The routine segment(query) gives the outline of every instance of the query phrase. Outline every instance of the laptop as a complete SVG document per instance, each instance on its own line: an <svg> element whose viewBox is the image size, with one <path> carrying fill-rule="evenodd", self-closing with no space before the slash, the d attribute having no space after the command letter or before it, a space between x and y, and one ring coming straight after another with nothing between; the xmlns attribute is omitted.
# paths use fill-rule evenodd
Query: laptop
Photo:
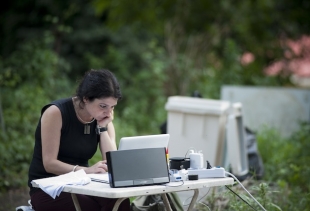
<svg viewBox="0 0 310 211"><path fill-rule="evenodd" d="M167 149L168 147L170 135L168 134L160 134L156 135L137 136L129 137L124 137L120 139L118 150L138 149L147 148L155 148L164 147Z"/></svg>
<svg viewBox="0 0 310 211"><path fill-rule="evenodd" d="M108 169L110 170L108 172L110 187L114 188L139 186L154 185L164 184L170 182L170 180L166 156L166 147L161 147L159 148L153 148L131 149L126 150L110 151L106 153Z"/></svg>

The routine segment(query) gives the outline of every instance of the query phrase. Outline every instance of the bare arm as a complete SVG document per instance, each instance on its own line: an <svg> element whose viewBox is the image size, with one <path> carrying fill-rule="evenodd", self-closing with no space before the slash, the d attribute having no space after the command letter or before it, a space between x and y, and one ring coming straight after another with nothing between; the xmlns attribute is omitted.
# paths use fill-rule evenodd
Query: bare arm
<svg viewBox="0 0 310 211"><path fill-rule="evenodd" d="M112 122L111 121L108 125L108 131L100 134L100 150L102 154L102 159L105 160L106 160L106 152L110 151L114 151L117 150L115 139L115 130L114 126Z"/></svg>
<svg viewBox="0 0 310 211"><path fill-rule="evenodd" d="M67 164L62 162L57 159L60 143L60 139L62 123L62 119L60 111L56 106L53 105L46 109L42 116L41 121L41 125L42 147L42 152L43 164L47 172L52 173L58 175L70 172L73 168L72 165Z"/></svg>
<svg viewBox="0 0 310 211"><path fill-rule="evenodd" d="M114 116L114 108L112 108L110 112L105 118L100 121L97 121L97 124L101 127L108 127L108 130L100 134L100 149L102 156L102 158L105 162L106 158L106 152L110 151L114 151L117 150L115 139L115 130L112 120L113 122Z"/></svg>

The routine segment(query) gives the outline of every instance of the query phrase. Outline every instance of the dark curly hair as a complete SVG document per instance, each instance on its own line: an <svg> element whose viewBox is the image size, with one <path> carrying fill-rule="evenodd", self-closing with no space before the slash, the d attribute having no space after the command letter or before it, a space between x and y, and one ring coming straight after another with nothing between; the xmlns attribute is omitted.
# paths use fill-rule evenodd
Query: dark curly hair
<svg viewBox="0 0 310 211"><path fill-rule="evenodd" d="M87 72L86 72L84 76L80 82L78 87L76 91L76 95L79 99L81 103L82 102L84 97L90 101L96 100L94 99L99 98L113 97L119 100L123 97L121 93L119 84L114 74L110 71L106 69L94 70L92 69Z"/></svg>

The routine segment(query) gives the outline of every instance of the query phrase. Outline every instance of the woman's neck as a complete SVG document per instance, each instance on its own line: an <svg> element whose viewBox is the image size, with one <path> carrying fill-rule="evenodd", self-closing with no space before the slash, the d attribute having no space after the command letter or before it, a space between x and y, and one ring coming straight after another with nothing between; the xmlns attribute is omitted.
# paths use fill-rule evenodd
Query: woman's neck
<svg viewBox="0 0 310 211"><path fill-rule="evenodd" d="M85 108L84 102L83 104L81 101L77 98L79 97L74 97L72 98L74 107L76 114L76 115L81 122L85 124L91 123L94 119L94 118L89 115ZM82 103L83 107L81 105Z"/></svg>

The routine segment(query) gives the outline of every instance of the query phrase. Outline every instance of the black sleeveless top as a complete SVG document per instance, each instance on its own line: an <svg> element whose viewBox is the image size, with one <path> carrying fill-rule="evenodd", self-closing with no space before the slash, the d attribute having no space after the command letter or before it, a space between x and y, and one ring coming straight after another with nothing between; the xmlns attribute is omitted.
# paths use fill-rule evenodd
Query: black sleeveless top
<svg viewBox="0 0 310 211"><path fill-rule="evenodd" d="M96 124L96 120L90 123L90 134L84 134L84 124L79 121L76 115L73 103L71 98L68 98L55 101L43 107L41 111L41 117L45 110L50 106L53 105L57 106L60 109L62 117L62 123L58 160L69 164L83 166L88 166L88 160L92 158L96 151L98 147L99 137L95 131ZM28 185L30 188L30 196L37 188L32 188L31 182L32 180L56 176L56 175L46 172L43 163L42 154L41 131L41 118L40 119L35 132L35 143L33 155L29 170L28 177Z"/></svg>

